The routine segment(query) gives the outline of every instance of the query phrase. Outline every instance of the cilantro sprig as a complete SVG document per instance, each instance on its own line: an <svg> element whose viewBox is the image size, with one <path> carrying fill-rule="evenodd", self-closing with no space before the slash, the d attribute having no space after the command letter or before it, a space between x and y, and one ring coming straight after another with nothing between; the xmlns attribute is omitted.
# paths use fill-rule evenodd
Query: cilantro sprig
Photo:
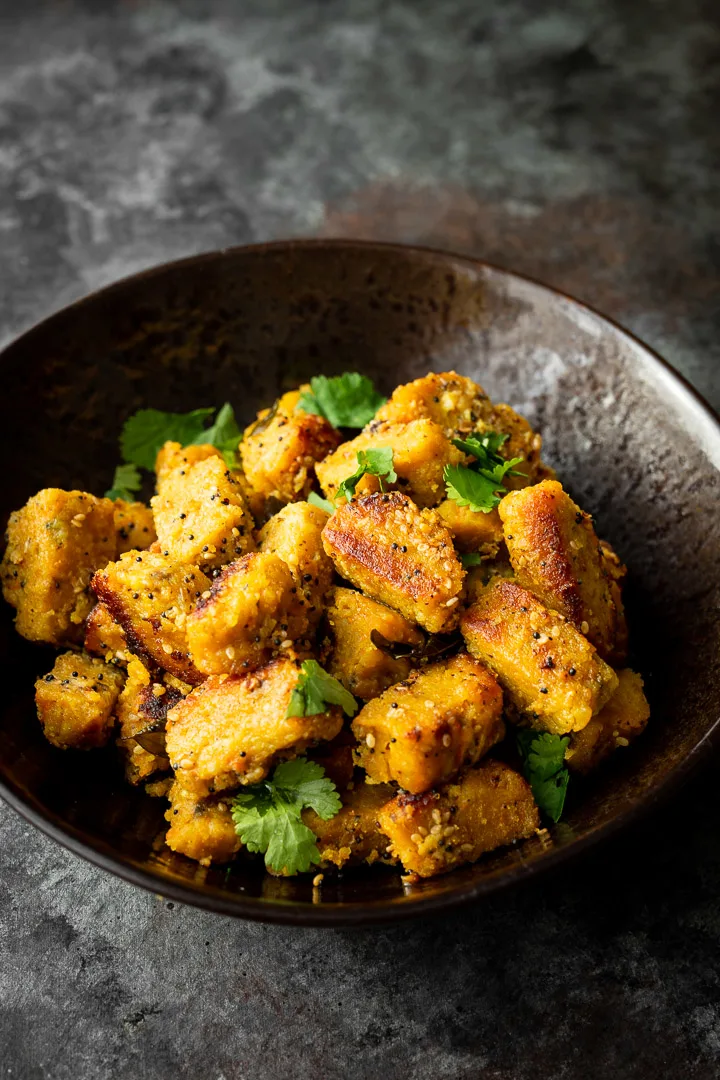
<svg viewBox="0 0 720 1080"><path fill-rule="evenodd" d="M288 717L297 717L317 715L326 712L329 705L339 705L348 716L353 717L358 708L356 700L340 682L324 670L316 660L307 660L302 663L297 684L292 692L286 715Z"/></svg>
<svg viewBox="0 0 720 1080"><path fill-rule="evenodd" d="M393 462L393 450L389 447L357 451L357 467L355 472L340 483L335 499L345 497L349 502L352 497L360 480L366 475L373 475L379 478L381 491L384 490L384 481L391 483L397 481L397 474L394 469Z"/></svg>
<svg viewBox="0 0 720 1080"><path fill-rule="evenodd" d="M316 376L310 380L311 391L302 393L297 408L303 411L320 415L329 421L333 426L341 428L361 428L371 421L380 407L385 403L386 399L376 391L372 381L367 377L356 372L348 372L336 377Z"/></svg>
<svg viewBox="0 0 720 1080"><path fill-rule="evenodd" d="M170 413L151 408L138 410L125 421L120 438L120 447L123 464L117 466L111 487L105 497L131 501L142 485L141 469L153 471L158 452L167 441L177 442L184 446L207 443L219 449L228 467L235 468L239 465L237 450L242 433L235 419L233 408L226 402L218 411L213 422L206 428L206 422L215 412L215 408L200 408L187 413Z"/></svg>
<svg viewBox="0 0 720 1080"><path fill-rule="evenodd" d="M235 459L226 463L232 467L236 464L235 453L242 434L235 420L232 407L227 402L220 409L215 420L209 427L204 426L206 421L215 412L214 408L200 408L187 413L170 413L150 408L139 410L125 422L120 439L120 447L124 462L133 464L149 470L154 469L157 454L166 441L177 442L184 446L207 442L221 450L224 456L229 453Z"/></svg>
<svg viewBox="0 0 720 1080"><path fill-rule="evenodd" d="M105 497L114 500L123 500L129 502L133 502L142 485L142 479L138 468L132 464L121 464L116 467L113 477L111 488L105 492Z"/></svg>
<svg viewBox="0 0 720 1080"><path fill-rule="evenodd" d="M306 871L321 861L316 836L302 821L301 815L304 808L313 809L324 821L332 818L341 808L341 801L334 783L325 776L325 770L318 764L301 757L278 765L274 771L272 778L246 788L235 797L232 806L232 816L236 832L249 851L264 853L266 867L280 873L293 874Z"/></svg>
<svg viewBox="0 0 720 1080"><path fill-rule="evenodd" d="M522 729L516 733L516 741L523 765L523 772L532 789L533 796L540 810L554 822L559 821L563 810L569 779L569 773L565 763L565 752L570 737Z"/></svg>
<svg viewBox="0 0 720 1080"><path fill-rule="evenodd" d="M483 557L480 552L463 553L460 556L461 563L464 568L469 568L482 564Z"/></svg>
<svg viewBox="0 0 720 1080"><path fill-rule="evenodd" d="M447 497L452 499L460 506L467 506L474 512L490 513L499 503L506 492L503 481L506 475L519 475L514 469L524 458L517 457L506 460L498 453L499 449L508 438L506 434L490 431L485 433L477 433L466 438L452 440L455 446L476 459L469 465L446 465L443 475L446 485Z"/></svg>

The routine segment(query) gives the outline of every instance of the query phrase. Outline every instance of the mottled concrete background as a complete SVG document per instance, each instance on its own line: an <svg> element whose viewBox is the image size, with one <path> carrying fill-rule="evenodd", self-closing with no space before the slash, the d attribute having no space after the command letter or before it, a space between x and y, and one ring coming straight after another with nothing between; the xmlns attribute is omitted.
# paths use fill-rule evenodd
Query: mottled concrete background
<svg viewBox="0 0 720 1080"><path fill-rule="evenodd" d="M182 0L178 3L0 0L0 341L39 317L102 284L153 263L215 246L296 234L375 236L454 247L535 274L593 303L637 331L720 405L718 130L720 15L717 0L449 0L394 4L363 0ZM286 930L238 923L165 903L93 870L0 809L0 1077L70 1080L396 1079L716 1078L720 1072L720 812L717 769L698 779L672 805L595 857L555 877L443 921L363 933Z"/></svg>

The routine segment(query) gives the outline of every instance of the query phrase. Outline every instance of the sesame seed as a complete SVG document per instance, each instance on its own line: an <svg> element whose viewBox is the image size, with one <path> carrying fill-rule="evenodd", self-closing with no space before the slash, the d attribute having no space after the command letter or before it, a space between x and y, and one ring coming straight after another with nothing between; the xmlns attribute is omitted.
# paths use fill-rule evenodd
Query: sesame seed
<svg viewBox="0 0 720 1080"><path fill-rule="evenodd" d="M369 748L374 748L376 744L376 740L374 734L368 733L366 736L366 743Z"/></svg>
<svg viewBox="0 0 720 1080"><path fill-rule="evenodd" d="M452 741L450 735L447 733L442 736L442 742L443 746L447 748L450 747Z"/></svg>

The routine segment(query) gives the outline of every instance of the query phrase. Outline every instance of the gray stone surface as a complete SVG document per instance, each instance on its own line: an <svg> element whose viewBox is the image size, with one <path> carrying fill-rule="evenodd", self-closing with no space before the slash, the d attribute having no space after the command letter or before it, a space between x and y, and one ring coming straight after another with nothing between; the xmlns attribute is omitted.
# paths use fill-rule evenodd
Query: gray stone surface
<svg viewBox="0 0 720 1080"><path fill-rule="evenodd" d="M606 0L509 0L382 3L371 0L182 0L176 3L0 0L0 341L86 291L150 264L216 246L297 234L379 236L475 252L557 284L604 310L644 336L720 406L720 315L717 91L720 87L720 12L713 0ZM28 1080L336 1078L542 1080L679 1077L712 1080L720 1071L720 815L715 767L641 827L558 875L444 920L373 932L294 931L233 922L140 893L69 855L0 806L0 1075Z"/></svg>

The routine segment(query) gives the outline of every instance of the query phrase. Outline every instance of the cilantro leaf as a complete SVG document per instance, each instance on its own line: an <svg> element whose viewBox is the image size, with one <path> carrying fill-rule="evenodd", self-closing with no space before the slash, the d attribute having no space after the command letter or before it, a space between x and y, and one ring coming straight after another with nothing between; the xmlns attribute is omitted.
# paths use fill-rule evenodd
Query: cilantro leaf
<svg viewBox="0 0 720 1080"><path fill-rule="evenodd" d="M467 568L482 564L482 555L478 552L473 552L471 553L461 554L460 559L463 567Z"/></svg>
<svg viewBox="0 0 720 1080"><path fill-rule="evenodd" d="M207 443L214 446L220 450L226 463L229 468L235 468L239 465L238 446L242 438L242 432L235 419L233 408L229 403L225 403L219 410L214 422L210 427L203 430L191 441L195 444L202 444Z"/></svg>
<svg viewBox="0 0 720 1080"><path fill-rule="evenodd" d="M276 871L291 874L307 871L320 860L315 834L301 820L302 809L310 808L326 821L341 809L341 801L334 784L326 775L321 766L302 757L277 766L271 779L246 788L235 797L232 807L232 816L236 832L249 851L264 853L266 866Z"/></svg>
<svg viewBox="0 0 720 1080"><path fill-rule="evenodd" d="M276 768L273 777L273 785L283 793L283 797L301 809L309 807L325 820L334 816L341 808L341 801L334 784L326 777L324 767L303 757L279 764Z"/></svg>
<svg viewBox="0 0 720 1080"><path fill-rule="evenodd" d="M569 742L569 736L560 736L521 728L516 734L517 746L523 762L523 772L531 787L533 795L538 806L552 821L557 822L562 814L569 778L569 773L564 761L566 748Z"/></svg>
<svg viewBox="0 0 720 1080"><path fill-rule="evenodd" d="M503 482L506 475L519 475L513 468L524 459L518 457L506 460L498 452L509 436L504 433L488 431L472 434L463 439L453 439L453 445L476 459L468 465L445 466L444 475L448 496L462 506L469 506L472 511L488 513L498 505L505 493Z"/></svg>
<svg viewBox="0 0 720 1080"><path fill-rule="evenodd" d="M213 413L213 408L201 408L185 414L163 412L155 409L140 409L126 421L120 439L121 452L125 462L134 464L150 470L154 469L157 453L167 440L175 441L185 446L194 442L203 429L205 419Z"/></svg>
<svg viewBox="0 0 720 1080"><path fill-rule="evenodd" d="M132 464L121 464L116 467L113 478L111 489L105 492L105 497L114 500L120 499L129 502L133 502L137 493L141 488L142 480L137 467Z"/></svg>
<svg viewBox="0 0 720 1080"><path fill-rule="evenodd" d="M326 711L328 705L340 705L348 716L354 716L358 707L354 698L339 681L330 675L314 660L306 660L302 664L297 684L292 693L286 714L287 717L317 715Z"/></svg>
<svg viewBox="0 0 720 1080"><path fill-rule="evenodd" d="M333 504L316 493L311 491L308 496L307 501L311 505L315 506L323 510L327 513L330 514L334 513L335 508Z"/></svg>
<svg viewBox="0 0 720 1080"><path fill-rule="evenodd" d="M380 406L387 400L376 391L370 379L356 372L349 372L336 377L316 376L310 380L311 391L302 393L297 407L303 411L324 416L334 427L361 428L372 420Z"/></svg>
<svg viewBox="0 0 720 1080"><path fill-rule="evenodd" d="M154 470L157 453L167 440L177 442L184 446L203 443L209 443L220 450L230 468L237 464L237 447L241 437L241 432L235 420L232 407L226 402L220 409L210 427L205 428L205 421L215 412L214 408L200 408L187 413L171 413L153 409L140 409L125 422L120 439L121 452L124 461L150 470Z"/></svg>
<svg viewBox="0 0 720 1080"><path fill-rule="evenodd" d="M361 478L366 475L374 475L380 477L380 489L384 491L383 480L393 484L398 478L393 466L393 450L389 447L373 449L357 451L357 457L358 465L356 471L339 485L336 500L344 496L349 502L352 497Z"/></svg>
<svg viewBox="0 0 720 1080"><path fill-rule="evenodd" d="M504 459L497 451L509 438L508 434L491 431L483 433L476 433L469 435L464 439L452 439L453 445L476 458L479 465L485 468L491 468L495 465L504 463Z"/></svg>

